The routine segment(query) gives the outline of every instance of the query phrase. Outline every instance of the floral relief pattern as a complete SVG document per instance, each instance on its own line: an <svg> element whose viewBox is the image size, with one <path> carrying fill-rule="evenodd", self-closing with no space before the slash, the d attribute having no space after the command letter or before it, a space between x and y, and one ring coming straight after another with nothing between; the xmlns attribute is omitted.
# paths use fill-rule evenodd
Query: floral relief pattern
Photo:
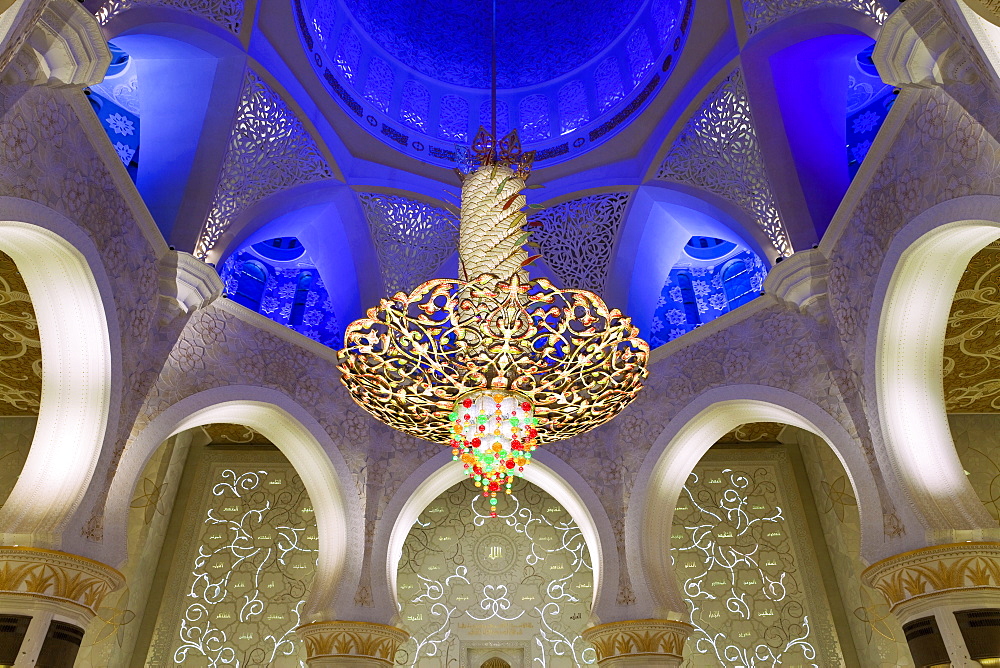
<svg viewBox="0 0 1000 668"><path fill-rule="evenodd" d="M603 294L616 240L631 193L622 192L595 195L573 200L545 209L531 217L529 226L532 230L531 239L539 245L539 250L546 263L567 288L584 289Z"/></svg>
<svg viewBox="0 0 1000 668"><path fill-rule="evenodd" d="M958 286L949 316L946 332L944 358L945 398L947 410L967 413L1000 412L1000 314L1000 242L994 242L983 249L972 258Z"/></svg>
<svg viewBox="0 0 1000 668"><path fill-rule="evenodd" d="M331 178L332 172L314 140L297 117L280 96L252 70L247 69L237 113L210 211L195 250L195 255L204 260L238 214L267 196L296 185Z"/></svg>
<svg viewBox="0 0 1000 668"><path fill-rule="evenodd" d="M780 254L786 256L794 252L776 206L762 158L741 69L736 69L709 95L678 136L659 169L656 178L699 186L731 201L752 216Z"/></svg>

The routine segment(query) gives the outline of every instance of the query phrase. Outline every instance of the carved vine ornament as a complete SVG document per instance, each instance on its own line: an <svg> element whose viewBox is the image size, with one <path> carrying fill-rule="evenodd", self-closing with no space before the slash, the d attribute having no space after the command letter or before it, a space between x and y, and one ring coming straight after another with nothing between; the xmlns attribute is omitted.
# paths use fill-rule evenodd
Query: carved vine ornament
<svg viewBox="0 0 1000 668"><path fill-rule="evenodd" d="M460 279L432 279L407 294L399 292L347 327L340 365L342 381L356 402L376 418L406 434L451 445L454 460L461 462L495 509L497 493L502 489L509 494L514 476L520 476L538 444L579 435L611 419L635 398L647 373L648 345L638 337L638 329L618 309L609 309L598 295L585 290L558 289L545 279L529 280L525 267L540 256L529 257L524 248L530 235L524 191L533 156L522 151L515 131L498 141L481 129L475 140L463 179L459 235Z"/></svg>

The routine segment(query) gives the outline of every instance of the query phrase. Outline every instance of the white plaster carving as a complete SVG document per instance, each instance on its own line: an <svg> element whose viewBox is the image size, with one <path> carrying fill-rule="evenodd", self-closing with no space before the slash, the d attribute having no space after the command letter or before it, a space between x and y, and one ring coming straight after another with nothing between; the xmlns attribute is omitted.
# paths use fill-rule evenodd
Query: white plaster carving
<svg viewBox="0 0 1000 668"><path fill-rule="evenodd" d="M210 211L194 253L199 259L205 259L239 213L269 195L296 185L331 178L332 172L315 141L278 93L252 70L247 69L236 116Z"/></svg>
<svg viewBox="0 0 1000 668"><path fill-rule="evenodd" d="M660 166L656 178L700 187L723 197L744 210L755 219L780 255L789 256L793 250L775 203L769 180L765 170L741 70L737 68L708 95L702 105L687 122Z"/></svg>
<svg viewBox="0 0 1000 668"><path fill-rule="evenodd" d="M215 268L187 253L171 251L161 259L159 282L161 296L177 303L181 310L186 313L210 304L221 295L224 287L221 279Z"/></svg>
<svg viewBox="0 0 1000 668"><path fill-rule="evenodd" d="M29 29L24 42L10 67L3 75L4 83L16 83L21 82L54 86L85 86L101 82L110 61L110 54L99 26L93 17L76 0L49 0L38 18Z"/></svg>
<svg viewBox="0 0 1000 668"><path fill-rule="evenodd" d="M764 291L771 294L803 311L813 309L826 294L827 285L828 263L819 248L798 252L778 263L770 270L764 283Z"/></svg>
<svg viewBox="0 0 1000 668"><path fill-rule="evenodd" d="M882 29L873 54L873 59L883 80L895 86L914 86L925 87L957 82L972 83L979 79L976 67L937 6L930 0L912 0L900 6L886 22Z"/></svg>

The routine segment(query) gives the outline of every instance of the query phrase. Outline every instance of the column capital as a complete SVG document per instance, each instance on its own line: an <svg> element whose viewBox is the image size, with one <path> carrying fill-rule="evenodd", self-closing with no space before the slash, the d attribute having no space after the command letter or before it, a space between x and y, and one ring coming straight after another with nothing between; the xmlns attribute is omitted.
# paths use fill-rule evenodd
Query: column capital
<svg viewBox="0 0 1000 668"><path fill-rule="evenodd" d="M593 644L597 654L598 664L603 668L615 668L629 666L679 666L682 659L685 641L693 630L693 626L687 622L659 619L645 619L614 622L602 624L586 629L582 634L585 640Z"/></svg>
<svg viewBox="0 0 1000 668"><path fill-rule="evenodd" d="M303 641L307 654L307 665L312 666L392 666L397 650L409 637L408 633L396 627L370 622L342 621L320 621L297 627L296 632Z"/></svg>
<svg viewBox="0 0 1000 668"><path fill-rule="evenodd" d="M55 610L85 626L97 613L105 597L125 584L125 577L114 568L87 558L59 551L30 547L0 546L0 598L10 601L17 600L29 607L40 606Z"/></svg>
<svg viewBox="0 0 1000 668"><path fill-rule="evenodd" d="M964 600L970 602L984 597L988 600L1000 600L1000 542L962 542L929 547L906 552L880 561L867 568L862 574L863 581L884 594L893 613L904 622L917 616L927 608Z"/></svg>

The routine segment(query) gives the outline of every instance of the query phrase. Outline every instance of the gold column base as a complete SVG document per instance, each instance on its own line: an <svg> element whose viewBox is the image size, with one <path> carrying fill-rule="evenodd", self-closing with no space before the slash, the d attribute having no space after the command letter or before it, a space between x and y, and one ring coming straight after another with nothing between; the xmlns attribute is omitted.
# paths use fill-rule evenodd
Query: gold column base
<svg viewBox="0 0 1000 668"><path fill-rule="evenodd" d="M686 622L654 619L606 623L586 629L582 634L585 640L593 644L597 654L598 663L601 668L652 667L665 667L674 668L681 665L685 641L693 630L692 626Z"/></svg>
<svg viewBox="0 0 1000 668"><path fill-rule="evenodd" d="M884 593L892 613L903 623L919 616L929 609L942 606L999 607L1000 595L1000 542L964 542L929 547L903 553L875 563L862 573L862 581Z"/></svg>
<svg viewBox="0 0 1000 668"><path fill-rule="evenodd" d="M303 641L307 654L307 664L312 668L323 668L330 666L357 668L392 666L398 649L409 637L408 633L396 627L374 623L347 621L330 621L306 624L297 628L296 632Z"/></svg>
<svg viewBox="0 0 1000 668"><path fill-rule="evenodd" d="M0 612L14 612L18 609L27 610L43 607L56 611L62 616L70 618L85 627L96 614L106 596L121 587L125 581L124 576L114 568L87 558L59 551L29 547L0 546Z"/></svg>

